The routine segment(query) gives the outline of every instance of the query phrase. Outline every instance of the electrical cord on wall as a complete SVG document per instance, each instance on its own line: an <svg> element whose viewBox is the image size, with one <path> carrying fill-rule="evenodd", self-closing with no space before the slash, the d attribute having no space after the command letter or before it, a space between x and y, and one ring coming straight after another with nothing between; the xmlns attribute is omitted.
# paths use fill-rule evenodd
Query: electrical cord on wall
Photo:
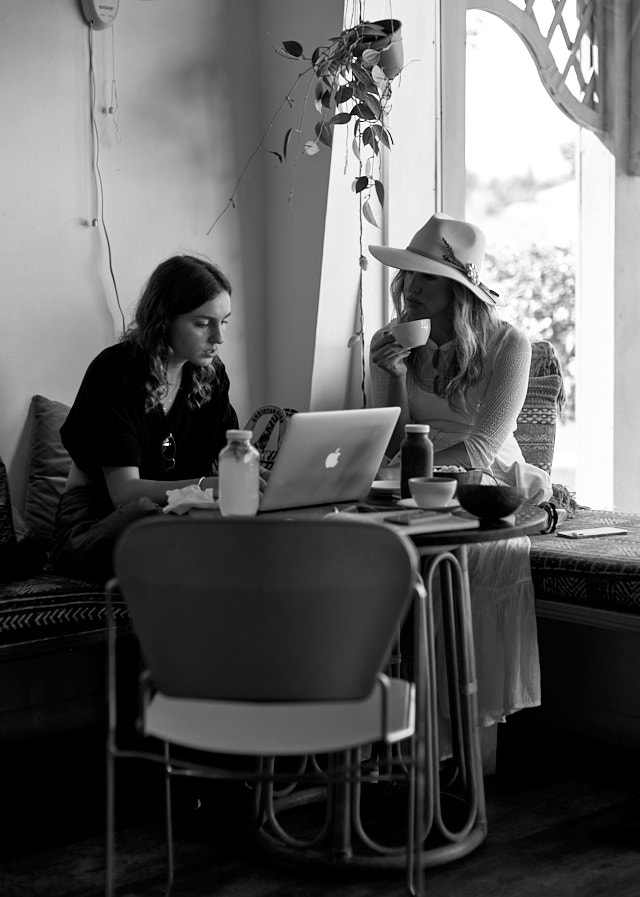
<svg viewBox="0 0 640 897"><path fill-rule="evenodd" d="M124 314L121 304L113 266L112 250L104 215L104 190L100 166L100 141L95 112L96 90L93 49L93 25L89 23L89 63L90 111L93 148L93 165L96 188L96 197L99 208L99 214L105 238L108 255L108 264L116 298L116 302L122 321L122 332L126 332L126 323ZM117 92L113 93L115 91L114 82L112 82L112 96L116 96L116 110L117 108ZM99 219L95 218L91 221L93 226L97 226Z"/></svg>
<svg viewBox="0 0 640 897"><path fill-rule="evenodd" d="M114 123L116 143L120 144L121 138L119 127L119 115L120 113L117 92L117 86L115 74L116 67L115 62L115 28L112 27L111 32L112 66L111 97L110 104L107 111L111 116Z"/></svg>

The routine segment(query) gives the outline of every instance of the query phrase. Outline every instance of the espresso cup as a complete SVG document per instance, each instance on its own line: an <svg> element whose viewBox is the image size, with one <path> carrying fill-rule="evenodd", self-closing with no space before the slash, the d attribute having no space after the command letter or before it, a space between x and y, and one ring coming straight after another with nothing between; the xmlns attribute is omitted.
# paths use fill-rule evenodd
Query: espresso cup
<svg viewBox="0 0 640 897"><path fill-rule="evenodd" d="M409 488L413 499L418 507L425 509L441 508L447 506L454 498L458 485L456 479L440 477L416 477L409 479Z"/></svg>
<svg viewBox="0 0 640 897"><path fill-rule="evenodd" d="M392 334L397 342L404 348L409 349L425 345L429 337L431 326L430 319L420 319L418 320L408 321L397 324L391 327Z"/></svg>

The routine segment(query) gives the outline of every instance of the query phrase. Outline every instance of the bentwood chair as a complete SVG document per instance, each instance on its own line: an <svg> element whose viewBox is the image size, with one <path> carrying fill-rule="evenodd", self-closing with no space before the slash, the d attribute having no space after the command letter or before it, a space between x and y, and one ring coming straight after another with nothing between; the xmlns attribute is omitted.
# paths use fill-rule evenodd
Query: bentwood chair
<svg viewBox="0 0 640 897"><path fill-rule="evenodd" d="M124 597L143 657L139 728L143 747L123 746L127 738L119 722L115 661L115 631L110 622L108 655L109 723L107 758L107 822L106 893L111 896L114 887L115 761L124 758L143 758L164 767L167 852L167 895L174 879L171 782L175 776L254 779L256 792L256 832L264 825L267 785L299 775L318 786L358 781L363 774L358 746L374 744L401 744L403 769L410 768L406 817L407 885L410 894L421 893L422 869L417 856L422 840L424 777L424 698L419 684L385 674L398 631L409 608L413 606L422 657L427 629L426 598L413 545L405 536L381 525L332 519L234 519L203 516L196 518L146 518L135 523L119 538L114 557L116 577L108 584L108 602L117 591ZM249 771L220 767L220 755L255 757ZM291 771L293 757L313 756L314 762ZM264 758L289 758L288 770L277 773L273 762ZM184 748L211 754L210 760L195 762Z"/></svg>

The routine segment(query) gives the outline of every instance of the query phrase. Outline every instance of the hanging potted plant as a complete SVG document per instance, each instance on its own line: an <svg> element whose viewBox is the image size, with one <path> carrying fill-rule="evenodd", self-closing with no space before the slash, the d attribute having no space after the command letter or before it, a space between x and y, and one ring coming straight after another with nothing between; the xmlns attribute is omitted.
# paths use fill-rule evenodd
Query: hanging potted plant
<svg viewBox="0 0 640 897"><path fill-rule="evenodd" d="M306 56L302 45L296 40L286 40L275 50L280 56L308 63L278 107L259 142L242 169L227 204L207 231L209 235L228 207L235 206L235 195L247 169L256 154L263 148L277 118L284 107L294 105L294 92L304 78L315 79L314 100L320 119L316 124L314 139L307 139L302 147L302 153L311 156L319 152L321 144L332 146L334 126L353 123L352 150L361 168L352 185L355 194L361 194L361 213L372 225L379 226L371 204L373 190L382 208L384 204L384 188L380 175L380 146L391 147L392 139L386 119L391 103L391 81L402 71L403 53L400 20L384 19L373 22L362 21L346 29ZM295 138L299 138L294 152L299 153L302 128L289 128L285 135L281 151L267 150L283 162L290 157ZM306 90L304 108L310 93Z"/></svg>
<svg viewBox="0 0 640 897"><path fill-rule="evenodd" d="M332 146L334 126L353 124L352 151L362 166L353 184L356 194L367 192L362 204L362 213L366 220L377 227L377 222L371 206L371 190L375 192L382 207L384 203L384 188L379 175L381 146L391 147L392 139L386 120L391 101L391 81L402 70L403 58L400 20L386 19L374 22L364 21L342 31L338 36L330 38L328 44L316 47L309 57L305 57L302 45L296 41L284 41L280 52L290 58L302 59L310 63L308 70L316 77L314 97L320 119L315 126L315 139L305 141L303 151L307 155L318 153L321 144ZM286 159L293 135L302 133L292 127L286 132L281 160ZM364 148L371 150L369 160L363 160Z"/></svg>
<svg viewBox="0 0 640 897"><path fill-rule="evenodd" d="M230 206L235 207L235 195L250 163L265 144L283 107L294 105L294 93L302 81L307 84L301 117L302 122L312 87L315 105L319 118L315 125L313 138L303 139L302 126L286 130L281 150L266 149L282 163L293 154L295 159L302 154L312 156L320 152L321 145L332 146L335 126L353 125L351 148L359 170L352 182L352 189L359 199L359 217L378 227L374 196L383 210L385 193L381 175L381 147L391 149L393 141L387 122L392 96L391 82L403 68L403 52L400 21L396 19L383 19L375 22L361 21L328 39L328 44L318 45L308 57L301 43L288 39L275 49L280 56L306 63L271 119L261 139L243 166L227 204L208 230L208 235ZM366 406L364 363L363 287L362 276L369 263L363 252L362 225L360 231L358 305L358 323L348 342L350 348L360 345L362 354L362 385L363 401ZM293 182L288 200L294 198Z"/></svg>

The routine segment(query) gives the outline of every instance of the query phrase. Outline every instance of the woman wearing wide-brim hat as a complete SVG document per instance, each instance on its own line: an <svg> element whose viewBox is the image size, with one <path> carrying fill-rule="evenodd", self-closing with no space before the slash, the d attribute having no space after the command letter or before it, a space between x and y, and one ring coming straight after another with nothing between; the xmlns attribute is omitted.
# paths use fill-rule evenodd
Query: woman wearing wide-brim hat
<svg viewBox="0 0 640 897"><path fill-rule="evenodd" d="M398 269L390 285L396 318L374 335L371 342L371 373L374 404L401 406L402 413L386 454L391 466L399 463L397 454L406 423L429 423L436 465L486 469L500 482L525 486L528 498L538 502L551 498L551 481L545 472L525 462L513 432L527 392L532 348L524 333L500 318L496 308L504 304L496 292L482 281L485 241L482 231L468 222L440 213L432 215L404 249L370 245L371 254L385 265ZM471 546L468 555L472 587L480 724L487 726L504 719L511 712L541 702L534 599L529 560L529 539L525 538ZM395 323L430 318L430 334L426 344L409 350L398 343L391 329Z"/></svg>
<svg viewBox="0 0 640 897"><path fill-rule="evenodd" d="M530 496L540 501L551 496L551 485L538 469L526 464L514 433L527 390L531 358L531 343L518 329L500 319L496 309L504 303L497 293L483 282L481 276L486 240L481 230L469 223L438 212L416 233L406 249L370 245L371 254L385 265L398 269L390 288L398 321L430 318L431 328L427 344L407 351L396 341L390 328L394 321L376 333L371 342L371 370L375 404L399 405L403 410L386 455L391 459L397 452L406 422L430 423L436 464L488 469L503 483L517 484L528 477L535 480L539 493Z"/></svg>

